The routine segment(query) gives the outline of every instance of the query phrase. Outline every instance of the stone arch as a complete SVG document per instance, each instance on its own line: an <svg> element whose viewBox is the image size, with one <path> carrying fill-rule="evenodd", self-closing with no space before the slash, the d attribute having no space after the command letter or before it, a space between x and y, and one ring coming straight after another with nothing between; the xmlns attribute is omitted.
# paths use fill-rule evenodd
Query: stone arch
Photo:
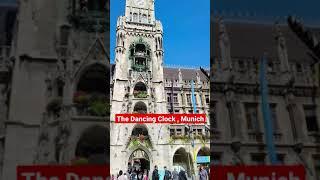
<svg viewBox="0 0 320 180"><path fill-rule="evenodd" d="M200 155L205 156L203 155L210 156L210 152L211 152L209 147L205 146L203 146L197 149L199 150L195 151L197 152L197 156Z"/></svg>
<svg viewBox="0 0 320 180"><path fill-rule="evenodd" d="M149 131L147 126L144 124L136 124L133 128L131 134L132 135L137 135L141 134L145 136L148 136L149 135ZM136 130L138 131L135 131Z"/></svg>
<svg viewBox="0 0 320 180"><path fill-rule="evenodd" d="M99 125L93 125L84 130L81 134L76 145L75 152L75 157L79 158L83 158L87 159L89 164L107 164L109 161L110 148L107 148L110 146L110 142L109 129L103 126Z"/></svg>
<svg viewBox="0 0 320 180"><path fill-rule="evenodd" d="M145 152L149 159L149 169L147 170L150 170L153 165L153 158L151 153L147 148L143 146L138 146L140 147L137 147L129 151L128 150L126 161L126 162L129 167L130 159L133 153L139 150L143 151L144 152Z"/></svg>
<svg viewBox="0 0 320 180"><path fill-rule="evenodd" d="M146 84L144 82L140 81L139 81L134 85L133 94L135 98L146 98L148 93L147 92L147 88L148 88Z"/></svg>
<svg viewBox="0 0 320 180"><path fill-rule="evenodd" d="M172 158L173 162L173 166L181 168L185 170L189 177L191 177L194 172L192 153L185 151L187 150L183 147L180 147L175 150Z"/></svg>
<svg viewBox="0 0 320 180"><path fill-rule="evenodd" d="M134 105L134 111L133 109L134 113L139 113L144 114L148 112L147 106L144 102L140 101L138 102Z"/></svg>
<svg viewBox="0 0 320 180"><path fill-rule="evenodd" d="M104 91L103 89L105 89L105 91L104 93L108 92L108 83L106 83L108 80L108 74L110 71L107 65L99 62L92 62L94 63L90 63L83 67L81 67L75 75L74 87L74 91L80 90L79 89L79 85L81 82L82 78L83 78L89 73L96 73L91 75L96 75L96 79L97 78L101 79L98 81L104 84L99 84L101 87L100 91ZM90 79L93 79L95 77L90 77ZM92 89L96 86L94 85L93 87L92 85ZM99 70L99 72L94 71L96 70Z"/></svg>

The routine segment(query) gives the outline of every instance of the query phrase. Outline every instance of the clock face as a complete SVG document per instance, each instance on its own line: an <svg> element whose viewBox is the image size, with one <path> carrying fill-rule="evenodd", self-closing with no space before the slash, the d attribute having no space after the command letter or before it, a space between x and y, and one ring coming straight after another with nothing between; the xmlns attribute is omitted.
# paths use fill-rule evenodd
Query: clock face
<svg viewBox="0 0 320 180"><path fill-rule="evenodd" d="M135 5L139 7L141 7L145 6L145 0L134 0Z"/></svg>

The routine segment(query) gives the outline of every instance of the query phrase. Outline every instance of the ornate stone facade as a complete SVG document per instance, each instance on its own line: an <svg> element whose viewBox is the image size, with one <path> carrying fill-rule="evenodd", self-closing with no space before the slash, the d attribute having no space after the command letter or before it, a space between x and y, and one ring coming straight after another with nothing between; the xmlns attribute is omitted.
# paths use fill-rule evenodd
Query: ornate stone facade
<svg viewBox="0 0 320 180"><path fill-rule="evenodd" d="M193 113L191 98L191 82L195 81L195 90L198 112L208 114L209 105L209 83L200 70L193 69L165 68L163 60L164 51L163 48L163 28L161 22L156 20L154 4L154 0L126 0L125 15L118 18L117 27L115 54L115 64L112 71L111 92L111 152L110 157L111 163L111 173L116 174L121 170L125 171L132 166L139 166L143 169L147 169L152 171L156 164L161 170L165 166L173 170L173 167L179 166L184 168L190 176L195 174L197 166L196 157L199 153L205 152L209 156L209 126L190 126L192 127L178 125L174 126L154 124L114 124L115 114L124 113L168 113L172 111L175 113ZM195 136L192 138L188 135Z"/></svg>
<svg viewBox="0 0 320 180"><path fill-rule="evenodd" d="M267 75L269 87L269 99L274 127L274 137L279 163L287 165L301 163L306 167L307 179L316 179L319 175L319 128L320 112L319 105L320 101L318 64L314 64L312 57L308 56L306 47L290 30L287 26L278 23L274 25L232 21L224 21L220 18L215 18L212 23L212 42L216 44L212 50L213 57L211 85L212 92L211 103L212 123L216 126L212 126L211 153L212 163L225 165L240 164L256 165L261 164L270 164L267 153L261 105L259 74L259 66L261 57L267 52ZM315 32L319 32L319 28L313 28Z"/></svg>

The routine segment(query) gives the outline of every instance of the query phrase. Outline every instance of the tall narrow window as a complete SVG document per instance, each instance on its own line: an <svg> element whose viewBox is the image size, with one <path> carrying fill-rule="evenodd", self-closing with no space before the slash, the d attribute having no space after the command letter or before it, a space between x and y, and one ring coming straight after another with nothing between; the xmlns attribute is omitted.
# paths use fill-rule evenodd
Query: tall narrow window
<svg viewBox="0 0 320 180"><path fill-rule="evenodd" d="M273 126L274 130L277 131L279 130L279 126L277 116L277 110L276 112L277 105L275 104L270 104L271 118L272 118Z"/></svg>
<svg viewBox="0 0 320 180"><path fill-rule="evenodd" d="M135 13L133 15L133 22L138 22L138 15L139 14Z"/></svg>
<svg viewBox="0 0 320 180"><path fill-rule="evenodd" d="M167 93L167 102L170 103L171 103L171 93Z"/></svg>
<svg viewBox="0 0 320 180"><path fill-rule="evenodd" d="M247 126L248 130L259 131L259 127L258 114L258 104L256 103L246 103L245 106L246 112Z"/></svg>
<svg viewBox="0 0 320 180"><path fill-rule="evenodd" d="M191 104L191 94L186 94L187 99L187 103L190 104Z"/></svg>
<svg viewBox="0 0 320 180"><path fill-rule="evenodd" d="M318 132L319 130L317 119L316 112L316 106L304 106L305 119L306 121L307 126L307 130L310 132Z"/></svg>
<svg viewBox="0 0 320 180"><path fill-rule="evenodd" d="M148 15L144 14L142 16L142 23L147 23L148 21L147 20L147 16Z"/></svg>
<svg viewBox="0 0 320 180"><path fill-rule="evenodd" d="M210 100L209 95L205 95L206 104L208 104L206 105L210 104Z"/></svg>
<svg viewBox="0 0 320 180"><path fill-rule="evenodd" d="M175 93L173 95L173 101L174 103L178 103L178 95L179 94Z"/></svg>

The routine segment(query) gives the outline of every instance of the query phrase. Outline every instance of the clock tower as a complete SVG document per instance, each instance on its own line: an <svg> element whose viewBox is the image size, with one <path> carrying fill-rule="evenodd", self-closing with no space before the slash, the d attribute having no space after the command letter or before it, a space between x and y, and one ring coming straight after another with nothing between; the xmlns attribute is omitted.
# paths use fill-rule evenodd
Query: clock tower
<svg viewBox="0 0 320 180"><path fill-rule="evenodd" d="M127 0L126 3L126 9L125 16L127 17L127 21L141 23L149 24L153 24L155 21L154 2L154 0Z"/></svg>
<svg viewBox="0 0 320 180"><path fill-rule="evenodd" d="M148 169L156 164L155 159L168 156L166 146L158 146L167 142L163 139L169 138L169 130L157 124L115 124L115 115L122 113L155 113L159 114L163 113L167 113L166 98L163 76L163 30L161 22L155 19L154 0L126 0L125 15L119 17L117 23L115 53L115 67L112 75L111 104L111 138L110 143L111 147L110 162L118 162L111 165L111 173L116 173L127 167L133 166L139 158L143 164L141 168ZM146 139L137 144L137 139L141 134ZM159 160L156 165L166 165L164 160L162 164Z"/></svg>

